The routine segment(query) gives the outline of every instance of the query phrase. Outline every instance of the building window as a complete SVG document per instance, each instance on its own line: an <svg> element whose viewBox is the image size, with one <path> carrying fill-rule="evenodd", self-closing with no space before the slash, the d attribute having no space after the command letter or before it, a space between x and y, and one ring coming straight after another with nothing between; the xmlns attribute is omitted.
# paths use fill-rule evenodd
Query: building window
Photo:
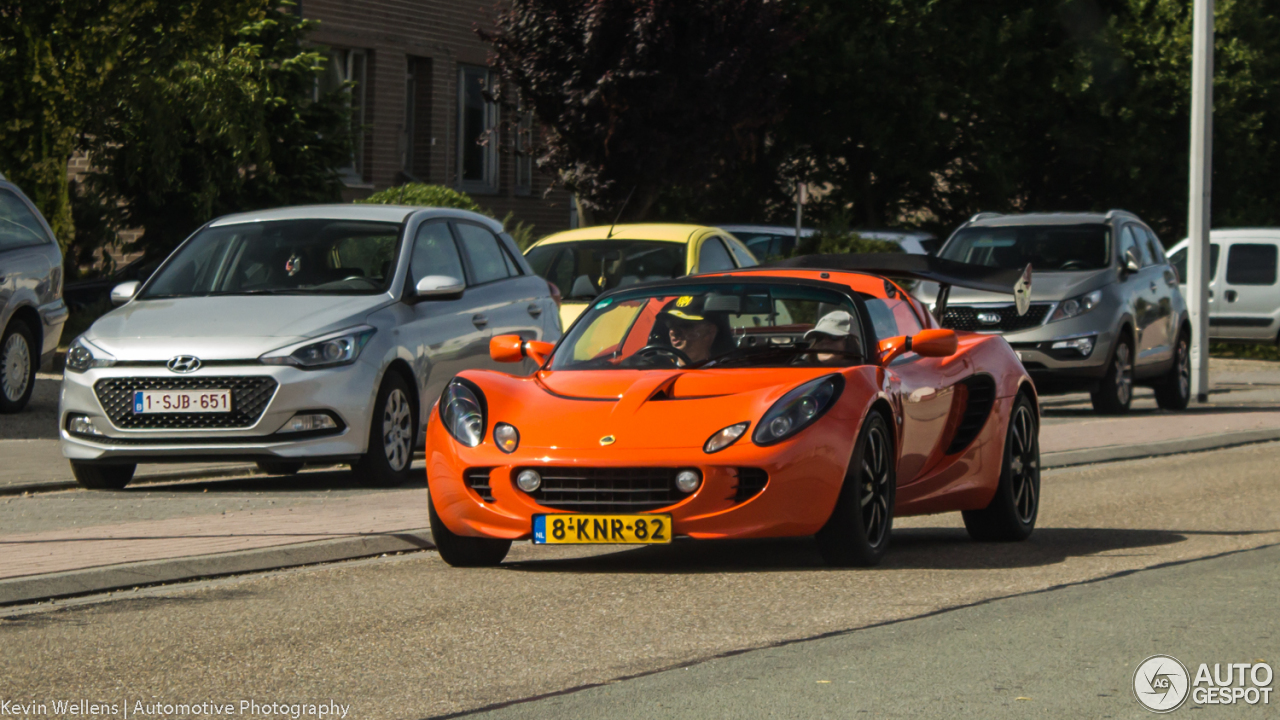
<svg viewBox="0 0 1280 720"><path fill-rule="evenodd" d="M341 91L347 93L352 111L352 120L355 131L353 141L351 164L340 171L345 184L362 184L365 168L365 144L364 139L367 114L367 53L363 50L353 49L329 50L326 71L316 88L316 96L333 91Z"/></svg>
<svg viewBox="0 0 1280 720"><path fill-rule="evenodd" d="M491 87L492 77L488 68L462 65L459 69L458 98L459 117L458 122L458 185L462 191L477 193L496 193L498 189L498 154L494 135L498 122L498 110L496 104L488 100L486 96Z"/></svg>
<svg viewBox="0 0 1280 720"><path fill-rule="evenodd" d="M516 128L515 149L516 154L514 194L527 196L532 194L533 177L533 118L532 113L524 112Z"/></svg>

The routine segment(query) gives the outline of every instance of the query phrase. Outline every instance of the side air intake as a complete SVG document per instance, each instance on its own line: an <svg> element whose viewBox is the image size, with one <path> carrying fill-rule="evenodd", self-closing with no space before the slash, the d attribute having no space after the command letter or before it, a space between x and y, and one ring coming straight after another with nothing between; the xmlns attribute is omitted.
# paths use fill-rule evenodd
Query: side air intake
<svg viewBox="0 0 1280 720"><path fill-rule="evenodd" d="M996 389L994 379L989 375L981 374L973 376L958 384L965 387L966 391L965 405L960 423L946 451L948 455L962 452L972 443L986 423L994 404Z"/></svg>

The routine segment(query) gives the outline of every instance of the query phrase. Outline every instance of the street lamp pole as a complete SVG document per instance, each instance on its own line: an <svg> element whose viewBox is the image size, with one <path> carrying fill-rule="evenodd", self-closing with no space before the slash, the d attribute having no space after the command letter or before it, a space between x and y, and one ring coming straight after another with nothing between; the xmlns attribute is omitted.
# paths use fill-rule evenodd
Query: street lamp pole
<svg viewBox="0 0 1280 720"><path fill-rule="evenodd" d="M1210 200L1211 196L1213 83L1214 0L1194 0L1193 19L1193 45L1188 242L1189 247L1186 283L1191 327L1191 394L1200 402L1208 402L1209 380L1208 364L1209 266Z"/></svg>

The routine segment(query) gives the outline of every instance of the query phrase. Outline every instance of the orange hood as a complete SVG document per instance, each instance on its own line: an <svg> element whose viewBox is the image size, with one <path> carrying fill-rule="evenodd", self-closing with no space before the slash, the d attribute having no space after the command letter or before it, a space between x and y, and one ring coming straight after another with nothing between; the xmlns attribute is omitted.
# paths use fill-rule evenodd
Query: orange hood
<svg viewBox="0 0 1280 720"><path fill-rule="evenodd" d="M488 407L487 432L499 421L514 425L521 435L519 454L534 448L599 448L601 438L612 435L617 450L701 447L712 434L727 426L748 420L752 429L770 406L789 390L813 378L841 371L847 378L845 394L870 385L852 377L864 374L857 368L770 368L766 369L542 371L526 379L489 371L467 371L460 374L483 389Z"/></svg>

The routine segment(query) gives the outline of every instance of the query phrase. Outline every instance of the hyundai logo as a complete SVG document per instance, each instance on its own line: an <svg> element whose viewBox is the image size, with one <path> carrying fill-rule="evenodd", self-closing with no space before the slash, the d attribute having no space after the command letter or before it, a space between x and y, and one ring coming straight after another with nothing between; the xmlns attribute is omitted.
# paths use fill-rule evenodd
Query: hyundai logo
<svg viewBox="0 0 1280 720"><path fill-rule="evenodd" d="M996 324L1000 322L1001 318L1000 313L991 312L982 312L977 314L978 321L984 324Z"/></svg>
<svg viewBox="0 0 1280 720"><path fill-rule="evenodd" d="M168 369L176 373L188 373L196 371L201 367L201 363L200 359L194 356L186 355L180 355L172 358L167 364Z"/></svg>

